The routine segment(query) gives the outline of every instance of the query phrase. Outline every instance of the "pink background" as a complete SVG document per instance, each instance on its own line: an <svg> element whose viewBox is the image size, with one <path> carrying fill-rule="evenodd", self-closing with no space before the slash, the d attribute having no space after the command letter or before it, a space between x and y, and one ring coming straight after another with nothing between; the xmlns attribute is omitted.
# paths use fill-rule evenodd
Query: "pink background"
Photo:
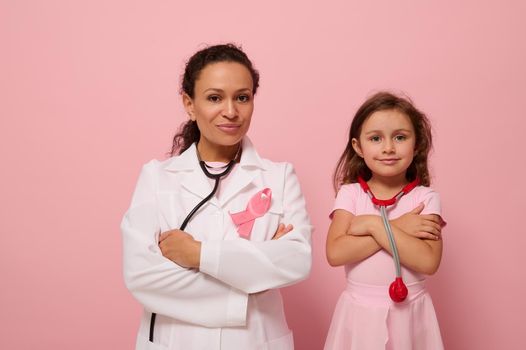
<svg viewBox="0 0 526 350"><path fill-rule="evenodd" d="M321 349L336 300L344 284L343 268L332 268L325 262L324 243L333 196L330 179L335 163L342 150L350 120L358 105L377 88L407 92L432 120L436 137L432 165L435 187L441 193L448 226L445 232L445 249L441 270L429 281L447 349L525 349L526 286L523 269L526 238L523 223L525 204L524 104L526 100L526 46L523 1L378 1L264 2L132 1L0 0L0 192L1 196L0 219L0 349L132 349L141 308L126 290L121 277L121 248L119 222L129 202L141 164L154 157L163 158L169 149L174 130L185 119L177 89L185 59L205 43L240 42L263 76L250 135L262 155L275 160L288 160L296 165L314 225L314 266L310 279L284 291L288 320L295 333L297 349Z"/></svg>

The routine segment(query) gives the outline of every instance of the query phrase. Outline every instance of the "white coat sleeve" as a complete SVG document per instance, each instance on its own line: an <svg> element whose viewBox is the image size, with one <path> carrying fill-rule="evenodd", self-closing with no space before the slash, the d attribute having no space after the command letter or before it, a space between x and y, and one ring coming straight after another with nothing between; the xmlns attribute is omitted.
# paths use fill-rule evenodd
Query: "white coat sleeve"
<svg viewBox="0 0 526 350"><path fill-rule="evenodd" d="M293 284L306 278L310 272L311 264L311 235L312 227L306 209L305 203L296 174L290 164L286 164L284 168L284 187L282 192L283 204L283 223L294 225L293 230L277 240L272 240L261 242L250 241L241 238L233 240L202 242L200 271L205 273L247 293L255 293L269 289L282 287Z"/></svg>
<svg viewBox="0 0 526 350"><path fill-rule="evenodd" d="M193 269L183 268L164 257L159 249L157 241L160 230L156 200L156 179L155 172L158 167L158 161L152 161L143 167L131 204L122 221L121 226L123 241L123 264L125 284L135 298L149 311L165 315L186 322L208 327L241 326L245 324L248 295L210 276Z"/></svg>

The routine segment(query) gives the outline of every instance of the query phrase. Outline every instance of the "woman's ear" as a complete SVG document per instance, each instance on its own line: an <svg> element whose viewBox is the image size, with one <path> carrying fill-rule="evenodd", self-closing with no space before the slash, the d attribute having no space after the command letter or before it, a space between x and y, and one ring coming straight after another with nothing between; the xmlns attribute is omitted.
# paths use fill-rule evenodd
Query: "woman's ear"
<svg viewBox="0 0 526 350"><path fill-rule="evenodd" d="M192 99L188 94L184 93L182 95L182 99L183 105L189 117L192 121L196 121L194 109L194 104Z"/></svg>
<svg viewBox="0 0 526 350"><path fill-rule="evenodd" d="M359 157L363 158L363 154L361 149L359 141L355 138L352 138L351 142L354 150Z"/></svg>

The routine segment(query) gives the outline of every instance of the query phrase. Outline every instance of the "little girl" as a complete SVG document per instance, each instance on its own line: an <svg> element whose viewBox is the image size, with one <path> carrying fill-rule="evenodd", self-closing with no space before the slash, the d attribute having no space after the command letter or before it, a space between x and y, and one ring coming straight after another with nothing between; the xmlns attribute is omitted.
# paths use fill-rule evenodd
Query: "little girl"
<svg viewBox="0 0 526 350"><path fill-rule="evenodd" d="M441 229L445 224L441 217L439 195L431 189L427 161L432 144L430 125L425 115L414 107L410 101L386 92L380 92L368 99L358 110L351 125L348 143L338 163L334 176L335 189L339 188L331 215L332 221L328 232L326 250L328 262L332 266L345 265L347 285L336 306L324 350L414 349L419 350L443 349L439 327L431 299L425 288L425 276L436 272L440 263L442 250ZM381 200L397 198L393 205L387 206L387 213L398 251L401 266L401 276L408 289L408 296L401 302L394 302L390 297L389 287L395 276L392 252L378 206L372 203L372 197ZM399 197L402 188L405 194Z"/></svg>

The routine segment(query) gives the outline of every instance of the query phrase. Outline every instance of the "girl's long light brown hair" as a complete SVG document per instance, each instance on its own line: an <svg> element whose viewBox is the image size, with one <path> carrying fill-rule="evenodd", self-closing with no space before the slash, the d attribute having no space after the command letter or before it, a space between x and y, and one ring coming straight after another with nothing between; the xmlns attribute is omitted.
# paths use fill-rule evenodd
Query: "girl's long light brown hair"
<svg viewBox="0 0 526 350"><path fill-rule="evenodd" d="M354 183L358 181L358 177L363 177L366 181L371 178L372 174L362 158L356 154L352 146L352 138L359 139L363 123L375 112L385 110L396 110L408 116L410 119L414 129L416 138L415 145L415 155L412 162L406 172L406 180L411 181L418 177L421 185L430 186L430 177L428 167L428 155L432 147L432 141L431 126L425 114L420 111L415 107L410 99L397 96L389 92L382 91L375 94L365 101L356 113L351 124L348 141L346 147L337 164L333 177L333 185L336 192L342 184Z"/></svg>

